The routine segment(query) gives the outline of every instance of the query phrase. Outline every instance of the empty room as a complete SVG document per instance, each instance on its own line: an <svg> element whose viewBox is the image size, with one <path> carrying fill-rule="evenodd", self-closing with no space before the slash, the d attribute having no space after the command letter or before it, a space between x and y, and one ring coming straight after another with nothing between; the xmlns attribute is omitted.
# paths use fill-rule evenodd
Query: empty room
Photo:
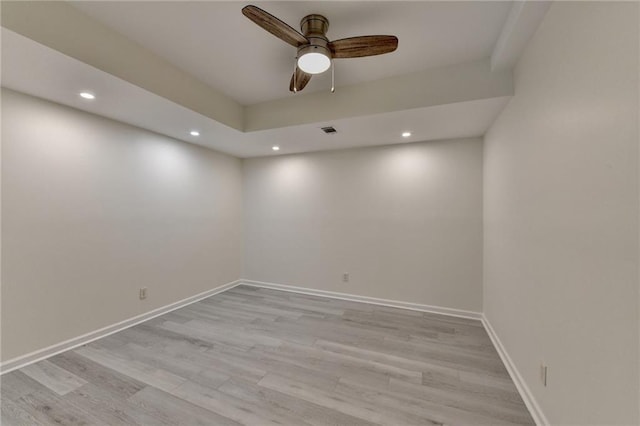
<svg viewBox="0 0 640 426"><path fill-rule="evenodd" d="M2 1L1 6L1 155L0 420L2 425L640 425L640 1L515 1Z"/></svg>

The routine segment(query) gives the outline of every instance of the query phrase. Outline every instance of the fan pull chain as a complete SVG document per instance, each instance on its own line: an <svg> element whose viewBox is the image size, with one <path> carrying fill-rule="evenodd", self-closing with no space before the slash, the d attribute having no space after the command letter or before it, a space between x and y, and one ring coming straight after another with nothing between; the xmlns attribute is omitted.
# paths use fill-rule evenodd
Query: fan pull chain
<svg viewBox="0 0 640 426"><path fill-rule="evenodd" d="M331 74L332 82L331 89L331 93L334 93L335 91L335 77L334 66L334 62L335 61L331 60Z"/></svg>
<svg viewBox="0 0 640 426"><path fill-rule="evenodd" d="M293 91L295 95L297 92L297 62L298 58L296 57L294 60L293 80Z"/></svg>

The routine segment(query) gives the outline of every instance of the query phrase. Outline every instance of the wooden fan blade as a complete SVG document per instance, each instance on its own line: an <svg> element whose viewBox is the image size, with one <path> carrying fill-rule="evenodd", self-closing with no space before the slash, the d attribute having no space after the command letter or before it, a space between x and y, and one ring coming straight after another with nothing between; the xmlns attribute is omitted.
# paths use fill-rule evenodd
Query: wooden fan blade
<svg viewBox="0 0 640 426"><path fill-rule="evenodd" d="M334 58L346 58L363 57L383 54L392 52L396 50L398 45L398 40L396 36L380 35L374 35L370 36L363 36L347 38L330 42L328 46L332 53Z"/></svg>
<svg viewBox="0 0 640 426"><path fill-rule="evenodd" d="M293 74L291 78L289 90L294 93L294 80L296 85L296 91L300 91L303 90L310 80L312 75L304 72L300 68L296 67L295 77Z"/></svg>
<svg viewBox="0 0 640 426"><path fill-rule="evenodd" d="M306 38L292 27L265 11L253 5L247 5L242 10L242 14L264 29L287 43L295 47L298 47L309 43Z"/></svg>

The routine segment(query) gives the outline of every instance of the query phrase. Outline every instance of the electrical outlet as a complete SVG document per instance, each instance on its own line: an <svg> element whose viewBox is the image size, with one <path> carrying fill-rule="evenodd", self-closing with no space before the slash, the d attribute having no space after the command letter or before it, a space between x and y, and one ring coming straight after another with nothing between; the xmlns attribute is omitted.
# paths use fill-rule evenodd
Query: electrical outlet
<svg viewBox="0 0 640 426"><path fill-rule="evenodd" d="M541 363L540 366L540 378L541 382L545 387L547 386L548 372L548 366L543 363Z"/></svg>
<svg viewBox="0 0 640 426"><path fill-rule="evenodd" d="M342 281L346 283L347 282L349 282L350 277L348 272L346 272L342 274Z"/></svg>
<svg viewBox="0 0 640 426"><path fill-rule="evenodd" d="M146 299L147 297L147 289L146 287L144 288L140 288L139 292L139 296L140 300Z"/></svg>

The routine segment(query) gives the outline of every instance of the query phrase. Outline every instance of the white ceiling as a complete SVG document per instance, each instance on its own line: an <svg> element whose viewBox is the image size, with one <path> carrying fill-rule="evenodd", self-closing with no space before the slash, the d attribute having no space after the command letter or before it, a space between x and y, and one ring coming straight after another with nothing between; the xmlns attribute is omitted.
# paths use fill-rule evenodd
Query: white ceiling
<svg viewBox="0 0 640 426"><path fill-rule="evenodd" d="M483 136L513 94L509 68L492 70L491 63L513 64L544 14L540 1L516 9L511 2L294 1L256 3L296 28L301 17L309 13L322 13L330 19L329 39L371 34L396 34L399 38L399 49L391 54L367 58L340 60L336 66L337 94L318 92L329 88L328 74L315 78L300 96L288 93L288 83L293 66L294 49L255 25L240 13L246 2L87 1L72 4L32 3L27 7L14 7L9 21L4 13L2 23L16 29L2 28L2 86L241 157L248 157L454 138ZM231 97L226 104L239 113L239 125L225 121L213 110L202 107L219 101L216 90ZM159 91L163 86L145 85L147 80L176 85L203 95L198 102L192 102L193 93ZM89 89L99 96L89 103L78 98L78 92ZM325 135L319 128L331 124L339 130L337 135ZM166 61L185 71L178 75L165 66ZM188 134L191 129L199 129L202 136L195 138ZM410 139L399 136L405 129L412 132ZM270 149L275 144L282 148L276 153ZM144 59L135 63L135 52ZM162 64L149 56L164 58ZM86 36L88 43L76 42Z"/></svg>
<svg viewBox="0 0 640 426"><path fill-rule="evenodd" d="M72 3L80 10L244 105L293 96L287 89L294 62L295 49L260 28L241 14L241 8L248 2L232 1L221 2L86 1ZM511 1L440 2L364 1L283 1L255 3L298 30L300 18L310 13L321 13L330 20L328 38L333 39L372 34L391 34L399 37L399 47L396 52L380 56L336 61L336 82L338 86L347 85L415 72L430 68L474 61L490 56L512 5ZM312 79L304 93L328 89L330 85L330 72Z"/></svg>
<svg viewBox="0 0 640 426"><path fill-rule="evenodd" d="M248 157L410 142L439 139L481 136L495 119L510 97L501 97L449 104L367 116L334 120L329 123L315 123L247 133L231 128L152 93L4 28L1 33L2 43L2 82L5 87L154 131L177 139L211 148L240 157ZM98 97L92 101L83 100L77 94L89 88ZM319 128L331 124L339 131L334 135L326 135ZM198 129L202 135L194 138L188 134L191 129ZM401 133L404 129L413 132L410 138L402 138ZM282 148L276 153L270 149L275 144Z"/></svg>

